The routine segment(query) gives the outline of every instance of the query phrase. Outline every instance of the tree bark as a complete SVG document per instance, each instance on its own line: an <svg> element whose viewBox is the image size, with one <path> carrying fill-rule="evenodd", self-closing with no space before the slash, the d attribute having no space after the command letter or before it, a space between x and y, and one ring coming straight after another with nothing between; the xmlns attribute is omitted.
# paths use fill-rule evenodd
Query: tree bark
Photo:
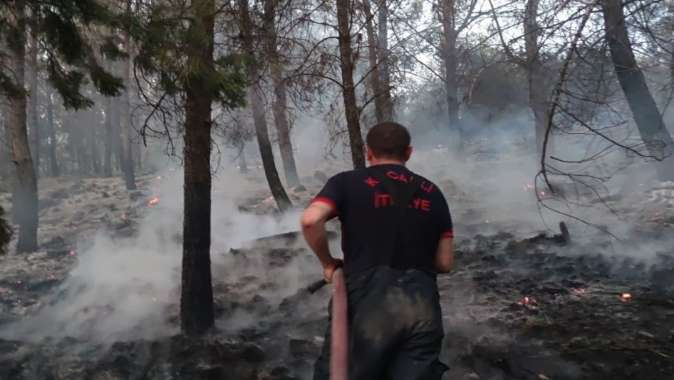
<svg viewBox="0 0 674 380"><path fill-rule="evenodd" d="M49 152L50 168L50 172L53 177L58 177L60 174L59 167L57 159L56 150L57 145L55 127L54 116L54 112L53 95L50 91L47 95L47 123L49 138Z"/></svg>
<svg viewBox="0 0 674 380"><path fill-rule="evenodd" d="M458 66L457 53L457 39L458 35L455 24L456 16L456 7L455 0L441 0L439 9L439 13L441 20L443 34L442 49L442 56L445 72L444 84L445 88L449 129L457 131L459 138L460 145L462 141L462 131L459 118L458 86L457 73Z"/></svg>
<svg viewBox="0 0 674 380"><path fill-rule="evenodd" d="M546 75L540 58L539 49L539 45L540 29L537 23L537 19L539 0L528 0L525 11L524 28L526 59L525 68L527 74L528 86L528 99L529 105L534 115L535 125L536 150L538 155L542 154L542 149L546 132L549 108L548 95L549 97Z"/></svg>
<svg viewBox="0 0 674 380"><path fill-rule="evenodd" d="M7 117L13 161L16 169L16 180L13 193L13 206L19 227L19 234L17 246L17 252L31 252L37 250L38 208L37 182L30 150L27 129L27 104L26 93L22 92L10 95L8 100L9 110ZM15 7L12 19L17 30L16 36L19 40L15 47L11 49L10 58L11 71L15 82L19 87L23 89L25 78L26 34L25 1L14 1Z"/></svg>
<svg viewBox="0 0 674 380"><path fill-rule="evenodd" d="M131 74L131 42L129 34L125 33L123 39L124 46L126 51L129 55L123 62L122 66L124 82L126 87L121 97L120 124L120 130L121 168L127 190L136 190L135 175L135 169L133 161L133 154L131 144L131 134L132 134L130 102ZM131 0L127 0L127 11L131 12Z"/></svg>
<svg viewBox="0 0 674 380"><path fill-rule="evenodd" d="M210 257L211 227L211 169L210 165L211 145L211 109L213 98L208 81L209 71L214 70L213 54L214 50L214 0L193 0L192 7L194 20L191 29L191 34L204 37L191 39L187 47L188 67L199 67L201 72L192 74L186 84L184 155L184 202L183 247L181 302L181 328L185 334L193 336L202 335L214 326L214 312Z"/></svg>
<svg viewBox="0 0 674 380"><path fill-rule="evenodd" d="M38 21L36 14L32 14L30 18L30 39L29 62L29 107L31 139L32 142L31 151L35 168L35 177L39 177L40 168L41 138L39 123L38 106L38 98L39 94L38 85L38 55L39 53L37 35Z"/></svg>
<svg viewBox="0 0 674 380"><path fill-rule="evenodd" d="M379 32L378 37L378 45L377 52L380 78L382 103L382 110L384 121L392 121L394 116L394 112L391 94L390 69L390 53L388 47L388 7L387 0L379 0L378 23Z"/></svg>
<svg viewBox="0 0 674 380"><path fill-rule="evenodd" d="M288 186L293 187L300 184L295 162L293 148L290 133L290 126L287 114L287 92L286 83L283 77L283 69L279 58L275 20L276 12L278 4L278 0L265 0L264 30L266 31L265 48L269 64L271 78L274 89L274 98L272 102L272 110L276 127L281 155L286 179Z"/></svg>
<svg viewBox="0 0 674 380"><path fill-rule="evenodd" d="M240 13L240 29L243 41L243 48L246 54L251 58L247 68L247 72L249 84L248 93L250 101L257 138L266 178L273 196L280 210L285 211L289 209L292 205L280 179L274 162L274 158L266 121L263 99L258 83L259 75L258 64L255 58L255 50L252 33L253 27L248 8L248 0L239 0Z"/></svg>
<svg viewBox="0 0 674 380"><path fill-rule="evenodd" d="M636 61L626 27L623 8L621 0L603 0L602 5L604 17L606 34L615 71L631 111L641 137L647 148L650 155L658 159L662 160L671 155L674 142L666 128L660 113L647 85L645 78ZM670 165L660 163L657 167L660 180L674 180L674 169Z"/></svg>
<svg viewBox="0 0 674 380"><path fill-rule="evenodd" d="M374 98L375 113L375 117L378 123L387 121L385 114L385 101L383 95L381 80L382 76L380 73L381 68L379 64L377 55L378 45L376 33L374 29L373 16L369 0L362 0L363 11L366 22L366 28L368 43L368 58L370 69L368 76L370 89Z"/></svg>
<svg viewBox="0 0 674 380"><path fill-rule="evenodd" d="M353 164L354 168L365 168L364 144L361 132L359 119L360 117L356 99L355 88L353 77L354 65L353 53L351 43L350 17L351 9L351 1L347 0L336 0L337 11L340 58L340 64L342 79L342 90L345 113Z"/></svg>

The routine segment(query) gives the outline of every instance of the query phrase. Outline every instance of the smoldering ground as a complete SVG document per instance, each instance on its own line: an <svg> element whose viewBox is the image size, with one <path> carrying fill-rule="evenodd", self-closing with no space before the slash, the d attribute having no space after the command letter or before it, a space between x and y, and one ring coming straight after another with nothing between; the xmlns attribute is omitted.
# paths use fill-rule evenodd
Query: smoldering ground
<svg viewBox="0 0 674 380"><path fill-rule="evenodd" d="M179 347L208 355L207 361L235 361L258 376L308 376L326 325L328 288L312 296L301 290L322 275L319 267L300 239L280 237L255 242L257 238L297 230L300 210L323 185L310 174L319 169L330 175L349 165L337 150L338 159L326 160L321 149L300 164L305 189L290 190L298 209L283 216L264 214L274 207L255 159L249 158L251 173L242 176L231 164L225 162L214 176L212 260L218 332L203 346L176 338L178 323L182 183L178 168L143 177L144 188L131 199L114 195L123 192L121 183L83 186L42 211L51 217L44 228L54 235L75 233L60 224L59 218L79 208L85 211L78 220L100 222L95 210L106 207L104 191L115 198L116 208L108 216L114 231L87 229L78 246L60 247L63 257L51 252L36 253L18 261L39 263L56 278L39 289L37 275L22 263L13 263L19 274L2 277L23 282L22 286L5 282L4 321L2 331L6 363L14 379L47 373L62 379L84 370L86 374L104 373L122 378L168 378L162 370L173 368L184 376L199 359L190 355L178 360ZM460 153L432 142L451 138L437 131L427 144L421 134L415 135L416 152L409 166L437 183L447 195L456 225L458 257L456 273L440 279L447 336L443 358L454 367L452 374L485 378L533 378L538 375L575 379L607 375L601 369L579 363L578 353L593 345L604 350L596 361L612 371L630 366L615 360L603 343L583 330L573 331L574 336L564 336L559 328L576 318L584 326L608 335L603 323L618 329L625 345L633 343L666 356L671 354L657 337L670 335L665 320L653 319L654 331L639 327L639 321L655 310L667 317L666 302L655 308L645 300L663 300L656 285L657 271L667 268L671 244L667 239L652 239L654 230L671 228L660 220L647 224L652 212L672 203L672 191L667 184L654 185L647 181L623 195L619 186L609 182L604 194L618 214L584 192L561 201L539 194L533 178L540 167L532 152L493 142L515 137L508 133L478 140L475 150ZM539 197L590 223L604 222L622 241L586 224L540 207ZM569 226L573 242L561 246L553 237L563 219ZM297 131L298 145L314 144L324 138L310 129ZM54 352L55 348L74 351L79 364L57 372L67 358ZM668 370L660 354L638 354L629 360L656 360L656 370ZM132 225L130 236L117 236L114 225L124 225L124 214ZM634 302L623 302L618 296L624 292L634 293ZM569 154L587 149L583 144L565 147ZM630 316L618 322L609 311ZM536 351L545 352L544 360L534 360ZM152 341L164 352L158 360ZM114 363L117 359L127 363L127 370ZM252 208L264 215L239 211ZM35 355L16 353L20 348Z"/></svg>

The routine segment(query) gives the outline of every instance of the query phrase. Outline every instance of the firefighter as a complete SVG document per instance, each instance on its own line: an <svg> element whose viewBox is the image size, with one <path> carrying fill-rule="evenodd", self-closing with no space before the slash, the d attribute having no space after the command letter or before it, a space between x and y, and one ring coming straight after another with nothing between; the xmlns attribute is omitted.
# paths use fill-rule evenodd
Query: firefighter
<svg viewBox="0 0 674 380"><path fill-rule="evenodd" d="M454 262L452 221L447 203L441 191L433 182L407 169L405 165L412 153L411 140L408 130L400 124L386 121L371 128L366 137L368 168L343 172L330 178L302 215L301 222L305 239L322 264L325 281L331 282L335 269L342 267L346 279L349 331L349 380L424 380L439 379L447 368L437 360L444 334L436 280L436 274L450 272ZM343 261L331 255L326 235L326 221L336 217L341 222ZM314 380L329 379L330 333L328 329L322 352L315 365Z"/></svg>

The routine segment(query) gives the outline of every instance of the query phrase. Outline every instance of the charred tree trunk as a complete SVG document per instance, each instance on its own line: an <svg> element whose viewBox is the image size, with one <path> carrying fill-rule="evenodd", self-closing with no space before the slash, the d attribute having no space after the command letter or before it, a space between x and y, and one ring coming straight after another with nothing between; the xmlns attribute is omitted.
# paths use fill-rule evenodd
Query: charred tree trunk
<svg viewBox="0 0 674 380"><path fill-rule="evenodd" d="M120 124L120 141L121 159L120 164L126 187L127 190L136 190L135 175L135 169L133 161L133 156L131 144L131 113L130 104L131 70L131 58L130 56L122 63L123 76L126 88L121 97ZM124 47L129 55L131 51L131 43L129 33L124 33ZM131 12L131 0L127 0L127 11Z"/></svg>
<svg viewBox="0 0 674 380"><path fill-rule="evenodd" d="M623 8L621 0L603 0L602 4L607 38L615 71L634 118L641 137L651 156L661 160L671 155L674 142L666 128L660 113L646 83L645 77L637 64L627 32ZM674 169L670 165L658 164L658 174L661 180L674 180Z"/></svg>
<svg viewBox="0 0 674 380"><path fill-rule="evenodd" d="M363 11L366 22L366 28L368 43L368 59L370 67L370 71L368 75L370 88L374 99L375 113L375 117L378 123L387 121L385 114L385 101L383 95L380 70L381 69L377 54L378 46L376 33L374 29L373 16L369 0L363 0L362 3Z"/></svg>
<svg viewBox="0 0 674 380"><path fill-rule="evenodd" d="M12 155L16 170L16 180L13 192L13 206L19 227L19 234L17 246L17 252L30 252L37 249L38 205L37 182L31 155L27 131L27 101L25 91L20 91L8 96L9 110L7 117L7 126L9 130ZM17 31L16 36L18 40L11 50L10 63L10 70L13 74L13 80L23 90L25 78L25 63L26 49L25 38L26 32L25 1L15 1L14 15L12 18Z"/></svg>
<svg viewBox="0 0 674 380"><path fill-rule="evenodd" d="M388 7L387 0L380 0L378 14L378 27L379 31L378 38L378 47L377 52L380 78L382 103L382 111L384 120L389 121L393 120L394 112L391 94L390 67L389 61L390 55L388 47Z"/></svg>
<svg viewBox="0 0 674 380"><path fill-rule="evenodd" d="M181 329L185 334L193 336L202 335L214 326L214 312L210 257L211 227L211 169L210 164L211 142L211 110L213 95L209 90L208 78L213 69L214 35L214 0L193 0L192 7L194 20L191 29L192 34L202 37L192 39L187 47L188 59L188 67L199 67L202 71L191 75L186 85L184 153L184 202L183 247L181 302Z"/></svg>
<svg viewBox="0 0 674 380"><path fill-rule="evenodd" d="M526 6L525 12L524 27L526 58L525 67L528 83L528 98L529 106L534 114L535 124L536 149L538 154L541 154L547 127L548 113L549 106L546 75L540 58L539 49L539 45L540 29L537 23L537 19L539 0L528 0Z"/></svg>
<svg viewBox="0 0 674 380"><path fill-rule="evenodd" d="M251 59L247 67L247 73L249 84L249 96L257 138L266 178L273 196L280 210L285 211L291 207L293 207L280 179L274 162L274 158L271 144L268 133L264 107L264 101L258 83L259 76L258 65L255 58L255 50L252 32L253 26L250 18L248 6L248 0L239 0L240 12L240 29L243 41L243 48L245 52Z"/></svg>
<svg viewBox="0 0 674 380"><path fill-rule="evenodd" d="M278 0L265 0L264 31L266 32L265 49L269 65L271 78L274 89L274 98L272 102L272 110L276 127L286 180L289 187L293 187L299 185L299 177L297 172L292 143L290 135L290 125L287 114L287 89L285 80L283 77L283 70L278 51L275 18L278 2Z"/></svg>
<svg viewBox="0 0 674 380"><path fill-rule="evenodd" d="M49 150L50 172L53 177L58 177L60 174L59 167L57 159L56 150L57 145L55 128L54 113L54 106L52 97L53 95L50 91L47 96L47 123L49 138Z"/></svg>
<svg viewBox="0 0 674 380"><path fill-rule="evenodd" d="M445 74L444 82L448 115L448 119L449 129L457 131L459 138L459 143L463 142L462 133L459 117L458 87L457 72L458 67L457 52L457 39L458 35L455 24L456 16L456 7L455 0L442 0L440 4L439 11L442 27L443 36L442 45L442 56Z"/></svg>
<svg viewBox="0 0 674 380"><path fill-rule="evenodd" d="M12 231L10 225L6 222L5 217L5 212L1 205L0 208L0 255L3 255L7 253L7 246L11 240L12 235Z"/></svg>
<svg viewBox="0 0 674 380"><path fill-rule="evenodd" d="M31 141L31 150L35 171L36 178L39 177L40 165L41 141L41 137L39 125L38 104L38 55L39 53L37 35L38 19L33 8L30 20L30 39L29 62L29 106Z"/></svg>
<svg viewBox="0 0 674 380"><path fill-rule="evenodd" d="M359 119L360 117L356 99L355 88L353 77L354 66L355 66L351 42L350 15L352 9L350 0L337 0L336 2L338 25L340 60L340 64L342 79L342 90L347 127L348 132L352 158L354 168L365 168L364 144L361 132Z"/></svg>
<svg viewBox="0 0 674 380"><path fill-rule="evenodd" d="M104 123L105 137L103 165L103 175L106 177L112 177L112 160L113 140L112 103L110 98L106 97L104 101L104 107L105 119Z"/></svg>

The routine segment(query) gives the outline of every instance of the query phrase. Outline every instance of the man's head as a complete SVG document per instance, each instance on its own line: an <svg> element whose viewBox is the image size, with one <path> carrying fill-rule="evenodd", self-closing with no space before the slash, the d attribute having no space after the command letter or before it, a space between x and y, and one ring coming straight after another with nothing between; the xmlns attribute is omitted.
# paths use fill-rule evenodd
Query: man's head
<svg viewBox="0 0 674 380"><path fill-rule="evenodd" d="M411 138L407 129L403 126L394 122L384 122L376 125L370 129L366 137L367 151L367 159L372 164L397 162L404 163L408 161L412 153Z"/></svg>

